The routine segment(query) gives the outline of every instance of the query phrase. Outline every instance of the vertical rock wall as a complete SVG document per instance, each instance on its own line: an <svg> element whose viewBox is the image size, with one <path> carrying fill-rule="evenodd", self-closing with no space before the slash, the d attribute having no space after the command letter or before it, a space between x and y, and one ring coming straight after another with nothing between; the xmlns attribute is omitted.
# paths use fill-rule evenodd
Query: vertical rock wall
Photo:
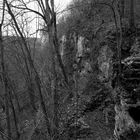
<svg viewBox="0 0 140 140"><path fill-rule="evenodd" d="M113 75L114 72L112 59L113 53L109 48L107 45L102 47L100 50L98 60L99 70L100 70L99 74L99 78L101 82L102 82L108 87L112 90L112 94L114 98L115 102L115 124L114 133L116 140L140 140L140 97L139 92L140 94L140 87L139 89L140 83L140 58L138 49L135 48L139 48L137 42L130 51L134 50L134 56L132 52L132 56L122 60L122 69L121 82L121 86L119 87L112 87Z"/></svg>
<svg viewBox="0 0 140 140"><path fill-rule="evenodd" d="M140 140L140 93L140 87L139 89L140 83L140 57L138 49L139 49L137 39L136 40L136 41L132 47L131 52L133 49L132 55L124 60L122 62L122 70L121 83L121 87L118 87L114 89L114 92L117 96L118 94L119 102L116 103L115 108L116 115L115 120L115 127L114 134L117 140Z"/></svg>
<svg viewBox="0 0 140 140"><path fill-rule="evenodd" d="M100 81L105 83L110 87L111 87L111 83L112 71L112 59L113 53L110 48L106 45L104 47L103 45L101 49L100 50L98 60L98 64L100 72L99 73L99 77Z"/></svg>

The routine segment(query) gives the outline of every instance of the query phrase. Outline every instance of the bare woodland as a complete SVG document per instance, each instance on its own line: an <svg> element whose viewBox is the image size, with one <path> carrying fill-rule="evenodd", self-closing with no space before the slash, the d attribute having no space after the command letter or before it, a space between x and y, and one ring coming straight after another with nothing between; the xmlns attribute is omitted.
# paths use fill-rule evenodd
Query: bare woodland
<svg viewBox="0 0 140 140"><path fill-rule="evenodd" d="M139 0L72 0L69 4L66 9L62 10L57 9L54 0L1 0L0 3L0 140L140 140L140 87L140 15L140 4Z"/></svg>

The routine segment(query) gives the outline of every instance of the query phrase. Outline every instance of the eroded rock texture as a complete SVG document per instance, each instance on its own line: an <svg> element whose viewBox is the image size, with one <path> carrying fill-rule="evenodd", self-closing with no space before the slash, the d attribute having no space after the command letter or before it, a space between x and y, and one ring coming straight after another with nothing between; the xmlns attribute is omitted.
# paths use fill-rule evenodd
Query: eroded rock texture
<svg viewBox="0 0 140 140"><path fill-rule="evenodd" d="M131 56L133 57L129 57L123 61L122 62L122 70L121 83L122 87L120 87L113 90L115 91L117 96L116 98L120 99L115 106L115 111L116 113L115 122L116 120L114 133L115 135L117 140L140 140L140 57L138 56Z"/></svg>

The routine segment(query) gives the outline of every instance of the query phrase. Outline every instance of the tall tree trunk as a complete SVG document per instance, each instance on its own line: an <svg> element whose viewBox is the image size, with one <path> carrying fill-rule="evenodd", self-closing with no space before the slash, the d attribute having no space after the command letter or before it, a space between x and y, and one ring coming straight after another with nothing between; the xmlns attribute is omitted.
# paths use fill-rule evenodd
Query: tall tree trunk
<svg viewBox="0 0 140 140"><path fill-rule="evenodd" d="M52 84L53 84L52 89L53 104L53 120L54 128L52 128L53 130L53 140L58 140L59 138L58 126L59 124L58 114L59 106L59 96L57 90L57 79L56 66L56 62L54 48L52 48L52 73L53 71L52 75L53 73Z"/></svg>
<svg viewBox="0 0 140 140"><path fill-rule="evenodd" d="M3 0L2 3L3 3L2 12L2 17L0 25L0 50L1 56L0 54L1 58L0 57L1 61L1 75L3 86L5 98L5 107L6 115L7 131L7 135L8 133L7 138L9 140L11 140L11 133L10 118L9 109L8 94L9 90L8 85L8 80L6 76L5 64L4 55L4 48L2 34L2 27L4 22L5 8L5 0Z"/></svg>
<svg viewBox="0 0 140 140"><path fill-rule="evenodd" d="M15 82L11 81L11 80L8 76L9 85L10 83L10 89L11 87L10 92L11 90L13 94L17 105L18 112L20 112L20 105L17 93L16 92L16 87Z"/></svg>
<svg viewBox="0 0 140 140"><path fill-rule="evenodd" d="M8 92L8 87L7 89L5 85L5 103L6 109L5 107L6 115L7 129L8 136L8 140L11 140L11 129L10 118L9 105Z"/></svg>
<svg viewBox="0 0 140 140"><path fill-rule="evenodd" d="M6 117L7 127L8 139L10 140L11 138L11 133L10 118L9 109L8 94L9 90L8 85L8 80L6 76L6 73L4 61L4 48L2 36L2 26L0 23L0 43L1 57L1 64L2 78L3 86L5 94L5 105Z"/></svg>
<svg viewBox="0 0 140 140"><path fill-rule="evenodd" d="M18 121L15 109L12 99L10 90L9 92L9 97L10 101L13 114L14 121L15 125L16 135L17 133L16 139L18 140L20 135L19 131L18 130Z"/></svg>
<svg viewBox="0 0 140 140"><path fill-rule="evenodd" d="M12 90L16 101L18 112L20 112L21 106L20 108L20 103L18 97L18 96L14 89Z"/></svg>
<svg viewBox="0 0 140 140"><path fill-rule="evenodd" d="M58 124L57 113L58 103L56 87L56 80L57 76L55 66L56 68L56 62L55 51L53 41L53 35L54 27L52 24L49 29L49 42L51 62L50 66L51 68L51 92L52 102L52 106L51 106L53 110L52 115L53 116L52 123L53 125L51 127L52 131L51 136L53 139L53 140L58 139L55 137L59 136L57 134L57 122Z"/></svg>
<svg viewBox="0 0 140 140"><path fill-rule="evenodd" d="M13 20L15 24L15 26L19 34L20 35L23 42L24 48L27 54L27 56L30 68L34 76L34 79L37 86L40 99L42 109L45 116L46 125L48 132L49 135L51 135L51 129L50 125L49 116L46 108L45 105L44 99L42 93L41 84L42 86L41 81L39 75L34 65L33 61L31 57L30 51L29 51L27 43L20 29L13 13L7 1L8 0L5 0L8 11L8 12Z"/></svg>
<svg viewBox="0 0 140 140"><path fill-rule="evenodd" d="M32 109L36 111L35 100L35 96L34 87L34 83L33 85L31 78L29 82L30 83L27 83L29 95L30 101L30 103L32 107Z"/></svg>
<svg viewBox="0 0 140 140"><path fill-rule="evenodd" d="M57 140L59 139L59 133L58 129L59 123L59 115L58 117L59 113L58 114L59 107L59 97L58 93L59 93L57 90L57 80L56 65L56 59L54 58L57 58L60 66L62 70L63 76L64 74L64 78L67 84L68 82L68 81L64 67L62 61L59 50L59 47L57 37L57 33L56 18L56 13L54 11L54 0L51 0L52 13L53 23L51 28L52 33L50 35L50 43L52 43L52 61L53 77L54 87L53 91L53 95L54 109L54 117L53 122L55 127L53 128L53 132L54 138L52 139Z"/></svg>

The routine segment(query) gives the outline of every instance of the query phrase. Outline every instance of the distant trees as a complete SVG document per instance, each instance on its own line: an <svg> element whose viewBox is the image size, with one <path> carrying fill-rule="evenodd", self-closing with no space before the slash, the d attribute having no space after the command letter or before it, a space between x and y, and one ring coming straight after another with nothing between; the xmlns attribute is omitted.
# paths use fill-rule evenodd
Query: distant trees
<svg viewBox="0 0 140 140"><path fill-rule="evenodd" d="M64 79L66 85L68 85L68 81L64 66L63 65L60 54L59 49L59 44L57 36L56 18L56 14L54 10L54 2L53 0L49 1L48 0L42 1L37 0L33 3L36 3L39 8L41 12L28 8L28 2L24 1L13 1L13 3L8 3L10 2L6 1L6 4L8 12L11 17L16 34L21 38L21 49L23 57L23 63L25 66L25 72L24 76L27 83L28 91L32 107L36 109L35 101L33 100L35 95L35 91L36 89L39 94L41 106L44 113L46 122L46 126L48 129L48 133L50 138L57 139L58 135L58 108L59 96L56 88L57 88L57 74L56 70L60 69ZM48 104L53 110L52 114L50 115L54 116L52 118L47 114L51 113L50 109L47 109L45 102L43 98L45 95L42 94L45 89L44 85L43 87L43 82L39 75L38 70L35 66L26 38L23 33L21 28L20 27L14 14L13 9L17 9L22 11L23 9L23 14L24 16L24 12L32 12L40 16L45 24L44 30L46 30L46 34L48 35L48 46L45 44L47 48L46 50L49 52L48 57L51 61L50 60L48 64L46 60L46 62L50 68L50 71L47 72L49 76L50 80L50 90L44 92L51 92L49 93L44 93L50 95L49 98L51 99L49 104L48 102ZM59 64L59 69L57 65L57 64Z"/></svg>
<svg viewBox="0 0 140 140"><path fill-rule="evenodd" d="M24 36L22 33L20 28L16 20L14 15L8 2L6 0L6 4L8 11L8 12L12 19L15 25L15 27L22 40L23 46L23 51L25 54L25 64L27 69L26 69L28 74L27 85L29 87L28 89L31 100L31 102L34 109L35 107L33 99L34 94L33 89L34 91L33 87L34 89L33 81L35 81L35 85L37 86L38 91L41 105L43 112L45 116L46 125L48 132L48 133L51 138L51 129L48 113L46 109L44 100L43 99L42 91L41 87L42 87L40 78L36 68L35 67L33 60L31 56L30 49L29 51L28 45ZM47 3L46 4L48 7ZM46 16L48 16L47 14Z"/></svg>
<svg viewBox="0 0 140 140"><path fill-rule="evenodd" d="M4 92L5 107L6 117L7 132L7 136L9 140L11 139L11 126L10 121L9 106L8 98L9 96L9 92L11 95L8 81L6 66L5 65L5 55L4 46L3 37L2 30L4 21L5 11L5 1L3 1L2 10L2 18L0 24L0 42L1 58L1 78L2 82L1 80L3 86Z"/></svg>
<svg viewBox="0 0 140 140"><path fill-rule="evenodd" d="M119 63L121 63L123 49L122 48L125 37L124 25L126 21L129 23L129 29L131 28L135 29L136 24L135 13L135 5L134 0L130 0L127 4L125 0L116 1L114 0L98 0L94 1L90 0L86 1L82 0L74 0L68 7L66 11L68 12L66 17L60 19L57 24L57 15L54 4L54 0L36 0L32 1L28 0L12 0L14 1L3 0L0 10L3 19L0 22L0 43L1 81L3 90L1 96L4 94L5 104L3 108L6 115L6 128L8 136L6 137L9 139L22 139L24 129L21 128L22 116L26 117L25 112L29 109L32 114L33 124L28 134L30 139L34 135L40 134L36 128L37 124L34 123L39 114L41 109L43 113L45 121L45 128L47 128L47 133L44 129L46 138L55 140L63 138L66 136L69 137L69 131L74 127L75 135L77 135L77 121L84 113L78 108L83 108L83 94L95 94L89 96L91 99L85 108L84 112L93 111L102 105L110 94L108 89L98 78L100 72L98 62L99 53L102 48L107 45L113 50L117 51L114 55ZM44 48L36 48L38 38L29 38L29 32L27 28L28 20L26 17L26 13L34 13L36 17L43 22L41 31L42 35L45 39L43 43ZM83 39L84 52L82 56L77 56L77 45L80 37L84 38ZM65 34L66 40L64 46L65 56L60 56L60 48L61 42L58 40ZM7 37L2 30L9 26L15 36ZM92 68L83 77L82 72L87 66L85 62L87 62ZM30 8L30 4L34 4L37 9ZM121 67L119 64L119 73L118 77L121 76ZM129 8L129 14L126 13L128 6ZM14 128L16 134L11 132ZM7 19L7 15L9 19L7 23L5 22ZM25 105L27 110L24 109Z"/></svg>

